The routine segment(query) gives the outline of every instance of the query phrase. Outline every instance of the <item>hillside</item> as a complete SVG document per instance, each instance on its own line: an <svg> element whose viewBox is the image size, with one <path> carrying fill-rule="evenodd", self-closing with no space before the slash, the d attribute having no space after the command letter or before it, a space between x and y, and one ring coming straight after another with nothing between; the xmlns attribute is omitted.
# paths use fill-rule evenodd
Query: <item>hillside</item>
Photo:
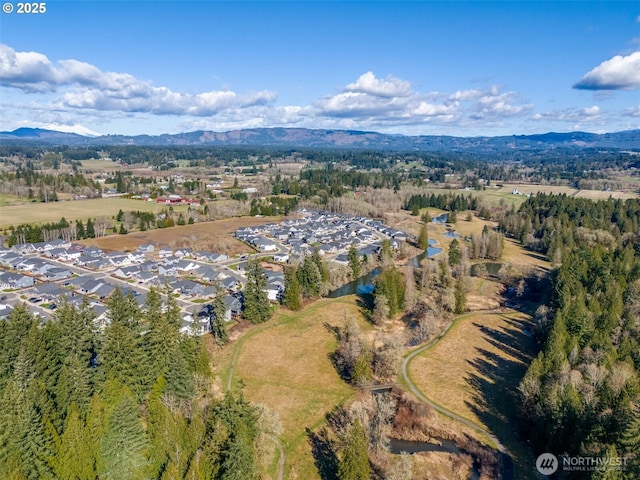
<svg viewBox="0 0 640 480"><path fill-rule="evenodd" d="M21 128L10 132L0 132L0 142L7 144L36 144L82 146L122 145L157 146L260 146L365 149L405 151L451 151L483 153L494 153L524 150L536 151L558 149L640 149L640 130L600 134L582 132L554 133L489 137L413 136L395 135L361 131L290 128L263 128L236 130L224 132L198 131L174 134L126 136L120 135L108 135L96 137L87 137L75 134L35 128Z"/></svg>

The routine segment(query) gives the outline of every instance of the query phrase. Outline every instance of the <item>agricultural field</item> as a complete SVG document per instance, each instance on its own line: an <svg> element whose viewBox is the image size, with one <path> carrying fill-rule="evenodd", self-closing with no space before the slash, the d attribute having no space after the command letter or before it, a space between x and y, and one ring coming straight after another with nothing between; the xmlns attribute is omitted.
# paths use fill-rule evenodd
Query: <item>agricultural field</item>
<svg viewBox="0 0 640 480"><path fill-rule="evenodd" d="M3 212L0 212L0 220L2 219L1 215L4 211L4 208L8 206L24 203L24 198L14 195L4 194L0 194L0 205L3 209Z"/></svg>
<svg viewBox="0 0 640 480"><path fill-rule="evenodd" d="M518 207L527 199L526 194L535 194L539 192L549 194L564 194L568 196L575 196L595 200L606 199L610 197L623 199L632 198L639 198L638 194L633 192L590 190L580 190L567 185L548 185L526 184L510 184L504 183L502 187L489 187L485 190L453 190L441 188L435 188L429 187L429 191L434 191L434 193L456 193L469 194L478 197L482 202L488 206L493 206L502 205ZM512 193L516 187L521 194L517 195Z"/></svg>
<svg viewBox="0 0 640 480"><path fill-rule="evenodd" d="M128 211L141 211L159 213L168 206L161 204L119 197L63 201L44 203L26 203L3 206L0 215L0 228L6 228L12 225L57 222L63 217L68 221L81 220L103 216L110 217L116 216L119 210ZM173 206L175 212L185 212L189 206Z"/></svg>
<svg viewBox="0 0 640 480"><path fill-rule="evenodd" d="M329 358L337 344L334 333L327 326L342 326L346 317L357 318L363 333L373 328L365 321L353 296L334 299L323 299L296 313L281 310L265 325L249 330L230 346L235 350L230 365L220 366L227 383L231 374L234 386L241 381L244 386L244 393L251 402L264 404L279 414L283 427L283 433L280 437L286 453L285 478L310 480L319 478L307 436L307 429L314 430L324 422L325 414L355 394L355 390L340 378Z"/></svg>
<svg viewBox="0 0 640 480"><path fill-rule="evenodd" d="M91 159L89 160L83 160L80 162L82 171L91 172L110 172L123 169L121 164L110 159Z"/></svg>

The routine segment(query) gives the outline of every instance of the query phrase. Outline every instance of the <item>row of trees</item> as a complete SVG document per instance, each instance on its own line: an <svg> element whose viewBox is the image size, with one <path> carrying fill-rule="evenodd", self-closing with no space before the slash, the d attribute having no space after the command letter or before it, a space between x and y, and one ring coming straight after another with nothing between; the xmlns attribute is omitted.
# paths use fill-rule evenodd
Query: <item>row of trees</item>
<svg viewBox="0 0 640 480"><path fill-rule="evenodd" d="M63 217L59 222L42 224L43 225L31 224L23 224L16 227L11 226L5 233L7 236L6 242L9 247L17 244L32 243L36 243L58 239L62 239L68 242L83 239L100 237L105 236L112 224L105 218L87 219L85 224L81 219L74 222L69 222Z"/></svg>

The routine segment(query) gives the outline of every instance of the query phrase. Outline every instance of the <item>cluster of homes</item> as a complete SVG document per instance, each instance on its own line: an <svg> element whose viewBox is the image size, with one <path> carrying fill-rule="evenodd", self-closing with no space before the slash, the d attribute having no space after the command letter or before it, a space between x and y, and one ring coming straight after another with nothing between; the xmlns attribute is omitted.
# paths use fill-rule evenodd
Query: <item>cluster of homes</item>
<svg viewBox="0 0 640 480"><path fill-rule="evenodd" d="M140 246L135 252L105 252L98 248L57 239L46 242L19 244L9 248L0 248L0 289L6 293L0 303L0 319L12 310L7 297L12 296L14 301L25 302L44 318L48 318L64 298L68 303L79 306L87 300L101 325L106 325L108 321L106 302L117 288L131 294L143 309L146 302L146 294L152 286L175 296L183 314L183 331L200 335L210 328L207 306L217 295L222 294L227 307L226 321L241 315L247 264L246 256L234 259L219 253L157 247L149 244ZM296 219L240 229L234 233L237 238L251 245L261 253L269 254L276 263L297 262L317 248L320 254L340 263L347 264L347 250L355 244L361 256L377 254L382 240L389 239L395 247L408 238L406 234L371 218L321 212L300 210ZM284 274L279 269L265 270L267 283L266 292L270 301L275 302L281 298L285 288Z"/></svg>
<svg viewBox="0 0 640 480"><path fill-rule="evenodd" d="M381 242L387 238L395 249L409 238L406 233L388 226L378 220L360 216L305 210L298 211L300 218L239 229L235 233L236 237L262 252L269 253L274 252L274 259L281 262L294 261L307 255L316 249L322 255L331 255L331 260L347 265L347 253L353 244L357 247L360 256L372 255L378 252Z"/></svg>
<svg viewBox="0 0 640 480"><path fill-rule="evenodd" d="M227 255L210 252L195 252L190 249L179 249L157 248L152 245L142 245L134 252L105 252L99 249L57 239L49 242L31 243L16 245L9 249L0 247L0 290L16 294L16 298L25 302L46 319L63 299L68 303L79 306L86 300L94 311L97 321L104 326L108 320L105 304L116 288L132 294L142 308L146 303L146 294L151 286L175 294L183 311L183 332L204 333L209 327L209 318L204 318L205 304L222 292L227 307L226 320L231 320L242 312L242 286L247 283L245 276L246 262L240 262L233 268L229 268L228 263L232 262ZM277 301L284 290L284 276L281 272L267 271L268 288L267 293L270 300ZM0 318L8 315L11 310L10 304L0 302Z"/></svg>

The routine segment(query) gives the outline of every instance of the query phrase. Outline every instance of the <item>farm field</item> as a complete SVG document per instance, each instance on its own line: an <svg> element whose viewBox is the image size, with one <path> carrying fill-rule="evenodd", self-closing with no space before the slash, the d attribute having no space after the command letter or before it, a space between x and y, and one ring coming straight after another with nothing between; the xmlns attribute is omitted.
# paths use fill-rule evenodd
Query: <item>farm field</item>
<svg viewBox="0 0 640 480"><path fill-rule="evenodd" d="M119 210L128 211L140 211L160 213L167 205L119 197L81 200L63 201L44 203L26 203L3 206L0 212L0 228L27 223L41 223L58 222L63 216L67 221L82 220L103 216L110 217L117 215ZM189 207L185 206L174 206L174 211L179 212L185 211Z"/></svg>
<svg viewBox="0 0 640 480"><path fill-rule="evenodd" d="M429 188L429 191L433 190L437 193L443 193L447 192L454 193L470 194L476 196L481 199L489 206L503 203L509 206L513 205L517 207L526 200L525 194L529 193L534 194L539 192L550 194L563 194L596 200L605 199L610 197L623 199L640 197L637 193L616 191L584 190L580 190L567 185L542 185L530 184L504 183L502 188L489 188L479 191L471 190L467 191L463 190L453 190L438 188ZM522 195L514 195L512 192L515 187Z"/></svg>
<svg viewBox="0 0 640 480"><path fill-rule="evenodd" d="M179 247L186 247L198 249L206 249L229 255L254 252L250 247L231 236L238 228L263 224L281 220L281 217L235 217L226 219L181 226L150 230L143 232L133 232L126 235L112 235L104 237L83 240L79 242L88 245L96 246L106 251L133 251L143 244L153 244L158 246Z"/></svg>
<svg viewBox="0 0 640 480"><path fill-rule="evenodd" d="M110 159L92 159L88 160L81 160L81 168L86 171L113 171L123 169L121 164Z"/></svg>
<svg viewBox="0 0 640 480"><path fill-rule="evenodd" d="M319 478L308 439L306 429L313 430L323 423L325 414L354 394L355 390L341 379L332 365L329 356L337 344L335 336L325 325L342 326L346 316L357 318L363 331L372 328L364 321L354 296L335 299L323 299L296 313L281 310L264 326L250 330L233 345L238 351L234 382L242 381L246 397L253 402L264 404L279 414L284 430L280 438L286 452L285 478L314 479Z"/></svg>
<svg viewBox="0 0 640 480"><path fill-rule="evenodd" d="M536 351L535 341L524 332L532 326L531 317L514 311L507 311L503 313L472 313L461 316L441 340L414 359L410 366L410 374L417 387L435 403L482 426L496 435L509 451L513 458L516 478L528 478L535 461L524 447L509 419L514 418L518 384Z"/></svg>

